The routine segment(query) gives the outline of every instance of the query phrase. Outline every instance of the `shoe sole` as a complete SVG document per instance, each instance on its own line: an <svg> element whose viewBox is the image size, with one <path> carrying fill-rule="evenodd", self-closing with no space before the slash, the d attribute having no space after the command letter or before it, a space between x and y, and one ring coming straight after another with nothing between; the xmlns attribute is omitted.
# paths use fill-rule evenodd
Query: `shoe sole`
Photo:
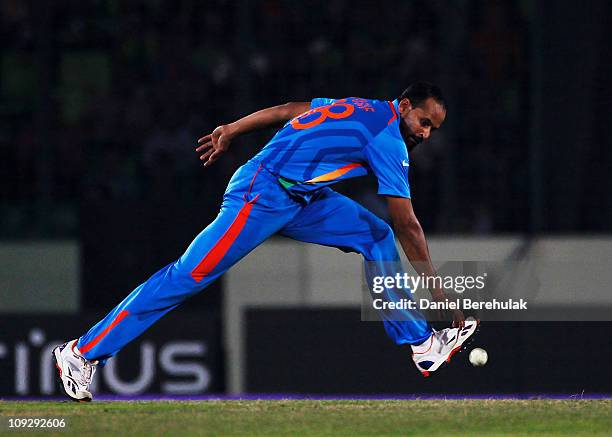
<svg viewBox="0 0 612 437"><path fill-rule="evenodd" d="M461 344L455 348L449 353L447 357L435 370L431 371L426 370L424 371L420 371L423 377L429 377L431 372L434 372L443 368L447 366L450 362L452 357L457 353L461 353L462 351L467 349L467 346L473 342L474 338L479 331L480 327L480 321L476 319L476 327L473 333L465 340Z"/></svg>
<svg viewBox="0 0 612 437"><path fill-rule="evenodd" d="M72 397L66 390L63 384L62 371L56 352L60 348L58 347L53 349L52 354L55 362L55 366L58 372L59 380L59 386L62 392L66 397L72 401L80 403L87 403L93 400L90 398L84 398L80 399Z"/></svg>

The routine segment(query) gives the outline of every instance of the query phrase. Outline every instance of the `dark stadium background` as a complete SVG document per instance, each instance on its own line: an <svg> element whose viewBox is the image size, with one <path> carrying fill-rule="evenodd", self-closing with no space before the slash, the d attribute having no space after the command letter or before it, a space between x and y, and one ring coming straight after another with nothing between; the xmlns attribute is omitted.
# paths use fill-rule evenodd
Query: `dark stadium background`
<svg viewBox="0 0 612 437"><path fill-rule="evenodd" d="M29 332L29 347L37 344L29 330L35 325L58 340L88 326L155 270L178 256L193 237L215 217L224 188L232 172L263 145L273 131L251 134L236 141L227 155L204 171L193 151L197 139L216 126L263 107L318 97L358 96L393 100L411 81L426 80L439 84L446 95L449 109L446 124L434 138L415 152L410 176L415 208L427 235L483 236L518 235L527 238L550 235L604 237L612 231L611 48L611 31L604 18L612 16L612 5L606 1L420 1L380 2L337 0L299 2L278 0L206 1L37 1L0 0L0 243L23 245L35 242L76 241L79 247L80 308L66 319L60 308L41 318L0 309L4 349L0 350L0 367L16 374L17 361L7 358ZM328 392L547 392L612 391L612 372L590 362L592 377L582 379L575 369L586 364L570 350L575 342L599 355L598 363L610 358L610 323L497 324L482 332L488 348L515 348L517 361L491 364L479 380L464 362L432 385L418 380L407 353L391 347L380 326L358 323L350 309L306 309L296 312L271 309L247 311L247 389L251 391ZM210 314L201 327L214 355L209 364L214 380L208 391L224 392L226 371L221 320L224 284L222 279L151 331L152 338L172 330L179 338L181 319L187 320L185 336L198 336L198 320ZM341 186L341 190L384 217L384 206L376 196L375 181L366 178ZM552 342L558 346L544 365L531 358ZM0 396L19 394L11 380L0 386ZM344 346L337 342L351 332L362 332ZM377 357L391 366L385 371L372 363ZM296 336L280 337L278 326Z"/></svg>

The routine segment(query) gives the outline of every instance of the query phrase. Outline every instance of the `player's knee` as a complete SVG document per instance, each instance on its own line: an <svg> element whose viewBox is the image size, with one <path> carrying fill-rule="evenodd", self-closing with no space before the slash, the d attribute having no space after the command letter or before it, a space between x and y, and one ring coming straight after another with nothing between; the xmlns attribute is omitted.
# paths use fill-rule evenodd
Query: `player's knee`
<svg viewBox="0 0 612 437"><path fill-rule="evenodd" d="M399 254L395 242L394 232L389 225L386 224L378 228L372 232L373 240L367 249L366 253L362 253L366 259L371 260L395 261L399 259Z"/></svg>

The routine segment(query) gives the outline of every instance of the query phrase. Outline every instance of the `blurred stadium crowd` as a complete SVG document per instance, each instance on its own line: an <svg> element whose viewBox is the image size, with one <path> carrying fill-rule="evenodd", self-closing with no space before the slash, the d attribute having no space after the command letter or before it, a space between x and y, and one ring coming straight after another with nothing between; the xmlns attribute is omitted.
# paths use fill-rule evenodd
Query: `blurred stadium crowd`
<svg viewBox="0 0 612 437"><path fill-rule="evenodd" d="M317 97L357 96L392 100L414 79L440 83L450 102L446 127L416 153L411 168L412 199L427 232L483 233L523 231L527 226L528 169L526 159L529 94L529 9L518 2L468 2L469 7L456 10L460 25L449 25L447 15L454 10L451 1L421 1L375 4L340 0L295 2L281 0L241 1L222 0L140 1L97 0L44 2L1 0L0 145L3 154L0 166L0 232L2 237L69 237L78 234L80 208L87 203L155 201L161 204L167 199L201 207L214 217L229 175L264 144L272 131L254 134L237 141L230 153L208 170L202 169L193 150L198 137L215 127L261 107ZM339 188L384 217L384 206L376 195L376 181L368 179Z"/></svg>

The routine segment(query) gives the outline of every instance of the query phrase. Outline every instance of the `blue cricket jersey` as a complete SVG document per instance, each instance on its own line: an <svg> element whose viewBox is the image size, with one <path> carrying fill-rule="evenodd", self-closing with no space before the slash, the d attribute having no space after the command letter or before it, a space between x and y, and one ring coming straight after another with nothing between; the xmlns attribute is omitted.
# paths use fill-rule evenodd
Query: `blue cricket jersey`
<svg viewBox="0 0 612 437"><path fill-rule="evenodd" d="M410 198L410 191L408 179L409 158L407 148L400 133L397 101L391 102L350 97L343 99L316 98L312 100L310 110L287 122L253 159L260 162L292 195L307 200L319 189L345 179L363 176L372 172L378 180L378 194Z"/></svg>

